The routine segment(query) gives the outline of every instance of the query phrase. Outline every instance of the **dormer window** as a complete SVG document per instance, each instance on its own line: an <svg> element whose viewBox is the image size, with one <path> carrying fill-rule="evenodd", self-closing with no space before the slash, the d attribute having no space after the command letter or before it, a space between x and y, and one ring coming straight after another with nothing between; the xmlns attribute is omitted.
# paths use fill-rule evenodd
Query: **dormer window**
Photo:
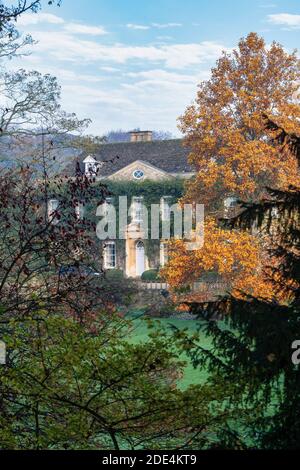
<svg viewBox="0 0 300 470"><path fill-rule="evenodd" d="M85 167L85 175L88 177L93 177L98 176L99 169L101 165L100 163L95 160L92 156L88 156L83 162L83 163Z"/></svg>

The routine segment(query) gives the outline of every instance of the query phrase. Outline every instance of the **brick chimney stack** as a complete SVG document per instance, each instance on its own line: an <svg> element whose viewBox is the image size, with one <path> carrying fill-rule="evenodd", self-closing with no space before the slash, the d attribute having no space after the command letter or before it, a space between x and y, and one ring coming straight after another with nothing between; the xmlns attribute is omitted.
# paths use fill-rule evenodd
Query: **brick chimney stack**
<svg viewBox="0 0 300 470"><path fill-rule="evenodd" d="M130 141L133 142L147 142L152 141L152 131L133 131L131 132L130 133Z"/></svg>

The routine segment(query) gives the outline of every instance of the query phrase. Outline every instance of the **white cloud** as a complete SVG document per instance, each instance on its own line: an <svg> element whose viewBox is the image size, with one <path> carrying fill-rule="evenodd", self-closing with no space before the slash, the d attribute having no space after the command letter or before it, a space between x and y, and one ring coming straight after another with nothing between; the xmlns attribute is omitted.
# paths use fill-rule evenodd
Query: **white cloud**
<svg viewBox="0 0 300 470"><path fill-rule="evenodd" d="M151 28L149 27L161 29L180 27L183 25L180 23L151 23L151 26L147 25L143 25L139 24L128 23L126 26L127 28L137 30L148 30Z"/></svg>
<svg viewBox="0 0 300 470"><path fill-rule="evenodd" d="M135 30L146 30L150 29L150 27L145 25L136 24L128 23L126 26L127 28Z"/></svg>
<svg viewBox="0 0 300 470"><path fill-rule="evenodd" d="M26 14L21 15L19 19L17 21L17 25L22 27L25 26L34 25L42 23L55 24L62 24L65 22L62 18L50 13L24 13Z"/></svg>
<svg viewBox="0 0 300 470"><path fill-rule="evenodd" d="M276 25L281 25L286 27L289 29L296 29L300 28L300 15L296 14L281 13L279 14L274 14L268 15L268 22L269 22Z"/></svg>
<svg viewBox="0 0 300 470"><path fill-rule="evenodd" d="M77 67L73 70L73 62L68 69L65 63L60 69L60 62L56 62L52 65L44 61L42 66L36 67L44 73L51 73L58 77L58 81L62 84L62 107L70 112L76 112L80 118L91 117L93 122L88 132L101 135L113 128L133 128L137 127L154 129L158 128L178 134L176 120L196 96L197 85L200 81L209 77L209 68L188 73L154 68L150 70L139 70L135 72L127 72L117 75L117 81L107 80L105 74L101 76L101 67L94 68L95 77L84 72L86 66L82 66L82 74ZM33 56L29 56L25 59L31 64ZM149 96L151 96L151 106L149 106Z"/></svg>
<svg viewBox="0 0 300 470"><path fill-rule="evenodd" d="M96 75L86 74L81 74L71 70L58 69L52 68L51 73L52 75L61 77L60 78L60 80L65 81L76 82L81 83L79 82L96 83L103 82L104 78Z"/></svg>
<svg viewBox="0 0 300 470"><path fill-rule="evenodd" d="M136 127L167 130L178 134L176 120L196 96L198 82L209 78L209 68L226 47L216 41L205 41L197 43L162 43L134 44L112 43L102 39L102 26L91 26L75 22L65 22L57 17L43 17L31 15L27 23L33 29L27 28L38 42L31 50L32 54L21 59L15 59L12 64L21 67L32 68L57 76L58 82L62 84L62 107L70 112L76 112L80 118L89 117L94 121L89 131L99 136L112 128L132 128ZM167 27L179 27L179 23L151 23L143 25L134 25L147 29L152 28L158 34L168 33ZM43 26L45 22L57 24L57 28ZM163 36L159 39L173 39ZM152 99L149 107L149 95Z"/></svg>
<svg viewBox="0 0 300 470"><path fill-rule="evenodd" d="M180 23L152 23L152 26L156 28L162 29L169 28L177 27L181 27L183 25Z"/></svg>
<svg viewBox="0 0 300 470"><path fill-rule="evenodd" d="M77 96L76 101L80 102L83 104L96 106L102 104L109 104L113 106L123 106L131 104L131 100L127 96L123 95L120 91L111 91L113 90L106 91L89 87L77 83L75 84L64 85L63 90L64 96L68 95L69 99L74 103L74 96Z"/></svg>
<svg viewBox="0 0 300 470"><path fill-rule="evenodd" d="M210 41L204 41L200 43L163 45L135 46L129 46L122 44L110 45L106 45L93 41L81 39L66 32L40 31L35 31L34 36L39 42L35 47L35 51L42 54L47 53L52 57L61 61L83 62L106 62L123 64L130 60L136 60L162 63L169 68L182 68L214 60L220 56L221 52L225 49L223 45Z"/></svg>
<svg viewBox="0 0 300 470"><path fill-rule="evenodd" d="M168 41L173 39L173 37L171 36L164 35L162 36L157 36L157 39L162 41L166 40Z"/></svg>
<svg viewBox="0 0 300 470"><path fill-rule="evenodd" d="M130 72L126 74L129 77L136 78L140 78L145 80L143 83L147 82L147 84L152 83L150 84L155 84L163 82L171 83L169 82L182 83L193 83L197 82L197 78L196 78L195 74L191 75L182 74L170 72L162 69L154 69L150 70L138 72Z"/></svg>
<svg viewBox="0 0 300 470"><path fill-rule="evenodd" d="M64 29L68 32L75 34L80 34L98 36L107 34L107 31L101 26L94 26L77 23L69 23L64 26Z"/></svg>
<svg viewBox="0 0 300 470"><path fill-rule="evenodd" d="M103 66L99 68L102 68L100 69L106 72L110 72L109 73L113 72L113 73L121 71L117 68L108 66Z"/></svg>

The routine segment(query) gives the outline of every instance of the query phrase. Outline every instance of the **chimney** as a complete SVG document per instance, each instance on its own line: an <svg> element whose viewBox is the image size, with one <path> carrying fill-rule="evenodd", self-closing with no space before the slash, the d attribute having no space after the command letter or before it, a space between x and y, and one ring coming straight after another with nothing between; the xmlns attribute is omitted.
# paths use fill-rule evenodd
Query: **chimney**
<svg viewBox="0 0 300 470"><path fill-rule="evenodd" d="M130 132L130 142L147 142L152 141L152 131L134 131Z"/></svg>

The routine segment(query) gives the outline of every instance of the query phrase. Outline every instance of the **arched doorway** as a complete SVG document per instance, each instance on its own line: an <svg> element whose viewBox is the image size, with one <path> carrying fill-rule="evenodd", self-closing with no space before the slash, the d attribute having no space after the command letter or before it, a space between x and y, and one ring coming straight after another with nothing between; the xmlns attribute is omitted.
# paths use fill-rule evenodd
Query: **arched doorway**
<svg viewBox="0 0 300 470"><path fill-rule="evenodd" d="M141 276L145 270L145 249L144 244L143 242L139 240L136 244L136 276Z"/></svg>

